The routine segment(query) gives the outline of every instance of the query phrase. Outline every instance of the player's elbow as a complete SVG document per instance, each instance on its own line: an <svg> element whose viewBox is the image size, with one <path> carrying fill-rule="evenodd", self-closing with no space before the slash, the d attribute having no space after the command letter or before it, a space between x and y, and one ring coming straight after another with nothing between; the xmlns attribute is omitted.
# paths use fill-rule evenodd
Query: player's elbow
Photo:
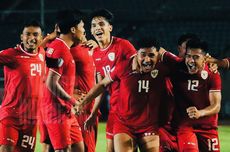
<svg viewBox="0 0 230 152"><path fill-rule="evenodd" d="M216 113L219 113L221 108L221 105L219 104L217 104L215 110Z"/></svg>

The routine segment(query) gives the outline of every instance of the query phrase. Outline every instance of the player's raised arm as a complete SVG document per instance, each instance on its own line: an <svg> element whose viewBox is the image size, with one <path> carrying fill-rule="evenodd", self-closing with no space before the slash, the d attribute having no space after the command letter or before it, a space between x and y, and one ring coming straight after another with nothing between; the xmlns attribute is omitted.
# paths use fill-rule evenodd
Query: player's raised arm
<svg viewBox="0 0 230 152"><path fill-rule="evenodd" d="M218 65L218 67L220 67L226 69L230 69L229 66L230 68L229 64L230 66L229 62L230 64L230 58L218 59L217 59L213 57L209 56L206 58L206 62L210 63L214 63Z"/></svg>

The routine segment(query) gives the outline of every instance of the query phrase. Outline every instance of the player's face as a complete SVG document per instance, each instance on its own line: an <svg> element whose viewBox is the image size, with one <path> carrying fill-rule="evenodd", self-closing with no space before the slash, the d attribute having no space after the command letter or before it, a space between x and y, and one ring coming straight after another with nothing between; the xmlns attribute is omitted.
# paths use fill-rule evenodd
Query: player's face
<svg viewBox="0 0 230 152"><path fill-rule="evenodd" d="M201 49L197 48L199 49L188 49L185 56L185 63L187 67L188 71L190 74L194 74L202 70L203 70L204 65L205 61L204 59L204 55Z"/></svg>
<svg viewBox="0 0 230 152"><path fill-rule="evenodd" d="M179 47L178 45L178 49L179 55L178 56L183 58L185 56L186 50L186 45L187 41L183 42Z"/></svg>
<svg viewBox="0 0 230 152"><path fill-rule="evenodd" d="M145 73L150 72L154 69L155 65L157 62L158 58L158 54L159 54L156 49L155 47L150 47L152 48L143 48L139 49L138 54L138 63L142 71L143 72Z"/></svg>
<svg viewBox="0 0 230 152"><path fill-rule="evenodd" d="M104 17L98 16L99 17L94 17L91 22L91 33L98 42L100 42L105 43L108 39L110 40L112 28L112 24L111 26L110 24Z"/></svg>
<svg viewBox="0 0 230 152"><path fill-rule="evenodd" d="M84 23L82 20L80 23L75 26L73 31L74 35L74 39L78 42L80 43L84 41L86 39L85 34Z"/></svg>
<svg viewBox="0 0 230 152"><path fill-rule="evenodd" d="M29 52L30 53L34 53L41 42L42 40L42 32L40 27L28 26L30 27L25 27L23 30L22 34L21 35L21 40L23 44L25 51Z"/></svg>

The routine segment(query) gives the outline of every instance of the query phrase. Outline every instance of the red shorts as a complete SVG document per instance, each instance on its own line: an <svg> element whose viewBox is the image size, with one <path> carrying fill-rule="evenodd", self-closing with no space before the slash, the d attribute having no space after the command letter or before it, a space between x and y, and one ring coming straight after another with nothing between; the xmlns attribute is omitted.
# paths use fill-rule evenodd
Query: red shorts
<svg viewBox="0 0 230 152"><path fill-rule="evenodd" d="M114 135L113 131L115 119L115 113L109 113L108 118L106 125L106 137L107 139L111 139L112 140Z"/></svg>
<svg viewBox="0 0 230 152"><path fill-rule="evenodd" d="M203 151L207 152L209 151L216 152L220 152L220 146L217 129L215 128L199 128L185 127L181 127L178 131L177 135L178 141L179 150L182 151L188 151L188 150L196 152L199 151Z"/></svg>
<svg viewBox="0 0 230 152"><path fill-rule="evenodd" d="M87 119L89 116L89 114L82 114L77 117L77 119L79 124L81 128L83 138L85 147L85 151L88 152L95 152L97 138L98 124L98 117L96 123L91 130L84 130L84 123Z"/></svg>
<svg viewBox="0 0 230 152"><path fill-rule="evenodd" d="M55 150L58 149L63 149L67 147L69 145L83 141L82 135L81 133L81 129L75 117L76 116L71 116L71 118L65 120L60 123L45 123L41 121L39 127L40 125L40 132L41 136L40 141L42 143L52 144Z"/></svg>
<svg viewBox="0 0 230 152"><path fill-rule="evenodd" d="M128 134L131 138L136 139L141 138L145 136L156 135L158 135L158 130L152 125L151 125L144 127L138 127L137 129L137 126L129 126L125 124L124 124L118 120L114 123L114 131L113 129L114 135L121 133L124 133Z"/></svg>
<svg viewBox="0 0 230 152"><path fill-rule="evenodd" d="M160 128L159 128L160 144L160 151L163 152L174 151L178 151L177 141L176 132L177 131L173 132L171 128L166 128L162 127Z"/></svg>
<svg viewBox="0 0 230 152"><path fill-rule="evenodd" d="M15 147L14 152L33 152L35 148L36 140L37 123L33 123L25 125L19 125L15 124L15 120L18 121L18 120L11 118L6 118L0 121L0 145L8 145L13 146Z"/></svg>

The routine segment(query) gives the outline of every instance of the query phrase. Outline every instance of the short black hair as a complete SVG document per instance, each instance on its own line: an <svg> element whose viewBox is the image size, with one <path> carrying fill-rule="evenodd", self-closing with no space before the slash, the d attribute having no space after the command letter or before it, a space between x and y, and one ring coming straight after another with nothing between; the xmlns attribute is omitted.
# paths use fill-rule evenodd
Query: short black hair
<svg viewBox="0 0 230 152"><path fill-rule="evenodd" d="M60 33L66 34L70 32L70 28L75 26L80 23L83 19L83 13L80 12L82 11L72 10L62 10L57 13L56 22L60 29Z"/></svg>
<svg viewBox="0 0 230 152"><path fill-rule="evenodd" d="M90 20L91 22L94 17L99 17L100 16L105 18L109 23L110 24L112 25L113 24L114 16L109 10L102 8L104 9L98 9L94 11L91 13L89 19L90 17Z"/></svg>
<svg viewBox="0 0 230 152"><path fill-rule="evenodd" d="M140 38L136 41L136 45L135 45L138 51L140 48L148 48L155 47L158 52L160 48L160 43L153 37L142 37Z"/></svg>
<svg viewBox="0 0 230 152"><path fill-rule="evenodd" d="M40 27L41 29L41 31L43 31L43 27L39 21L35 19L31 19L31 20L24 22L23 27L22 25L22 30L23 32L24 28L32 26L35 27Z"/></svg>
<svg viewBox="0 0 230 152"><path fill-rule="evenodd" d="M181 35L178 40L177 44L178 46L183 45L181 44L191 39L199 39L197 35L192 33L186 33L182 35Z"/></svg>
<svg viewBox="0 0 230 152"><path fill-rule="evenodd" d="M199 39L192 39L188 40L188 41L186 45L186 51L189 49L201 49L204 54L207 50L208 48L208 46L207 42L203 41Z"/></svg>

